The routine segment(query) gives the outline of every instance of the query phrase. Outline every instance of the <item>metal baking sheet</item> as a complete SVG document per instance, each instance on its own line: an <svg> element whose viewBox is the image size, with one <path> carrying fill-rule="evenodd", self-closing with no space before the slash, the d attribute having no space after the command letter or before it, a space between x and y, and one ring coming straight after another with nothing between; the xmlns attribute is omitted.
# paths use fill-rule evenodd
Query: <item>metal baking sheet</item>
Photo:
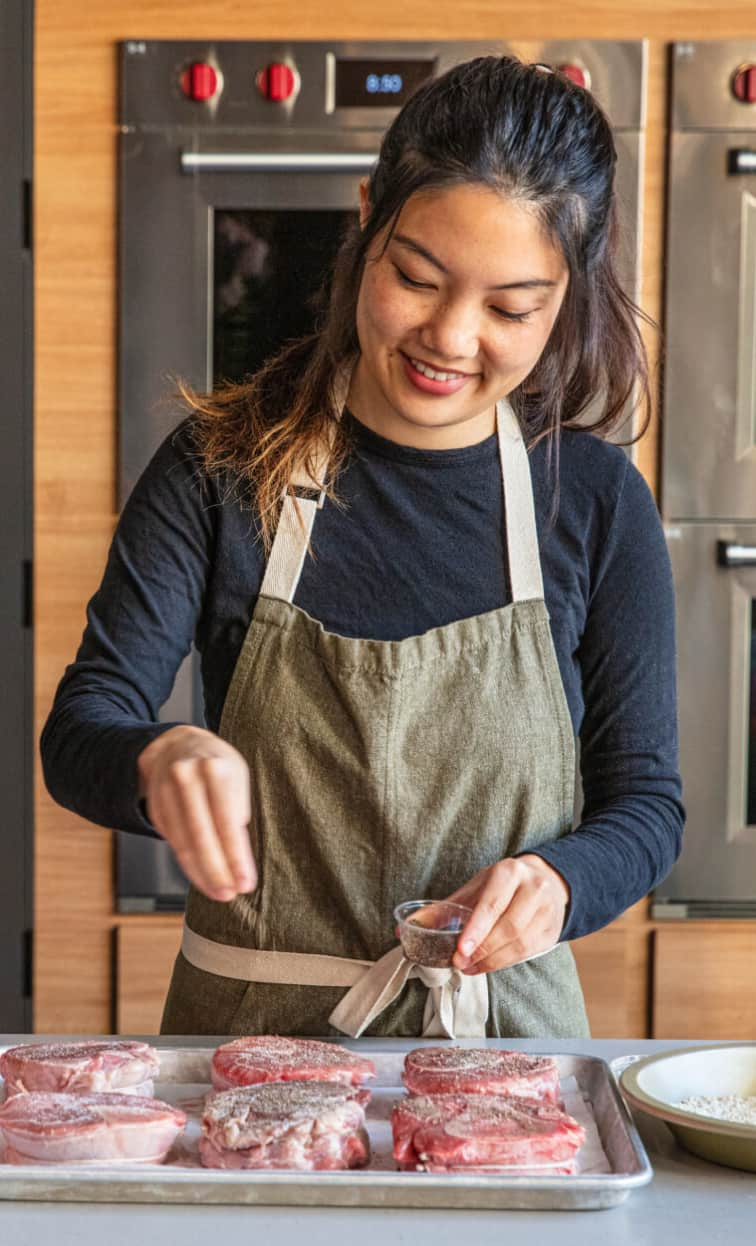
<svg viewBox="0 0 756 1246"><path fill-rule="evenodd" d="M85 1202L116 1202L492 1209L602 1209L624 1202L632 1190L647 1183L653 1174L646 1152L606 1062L593 1056L554 1053L564 1085L574 1078L595 1121L607 1171L586 1171L573 1175L445 1174L395 1171L391 1155L389 1118L392 1101L403 1095L400 1074L405 1052L418 1045L411 1040L386 1052L376 1039L344 1044L375 1060L379 1076L369 1085L374 1095L366 1113L373 1152L368 1168L344 1172L232 1171L207 1170L200 1166L196 1146L203 1096L210 1086L209 1068L214 1047L160 1047L161 1075L154 1094L185 1109L190 1121L163 1164L96 1163L42 1166L0 1165L0 1199Z"/></svg>

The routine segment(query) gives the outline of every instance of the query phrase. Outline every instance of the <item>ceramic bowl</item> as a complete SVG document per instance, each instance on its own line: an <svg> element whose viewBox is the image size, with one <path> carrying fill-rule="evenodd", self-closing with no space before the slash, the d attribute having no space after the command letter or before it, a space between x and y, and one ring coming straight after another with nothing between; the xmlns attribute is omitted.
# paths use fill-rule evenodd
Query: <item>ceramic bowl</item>
<svg viewBox="0 0 756 1246"><path fill-rule="evenodd" d="M665 1122L678 1140L686 1149L708 1160L729 1166L756 1172L756 1125L720 1119L679 1107L680 1101L693 1096L734 1096L753 1097L756 1105L756 1042L741 1042L727 1045L676 1049L645 1057L626 1067L619 1076L621 1089L630 1104Z"/></svg>

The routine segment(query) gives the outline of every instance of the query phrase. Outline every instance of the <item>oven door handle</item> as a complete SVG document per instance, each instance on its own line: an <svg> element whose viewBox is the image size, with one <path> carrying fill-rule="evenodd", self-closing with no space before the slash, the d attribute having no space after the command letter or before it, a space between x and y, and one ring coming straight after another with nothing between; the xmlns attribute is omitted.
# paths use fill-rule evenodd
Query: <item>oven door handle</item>
<svg viewBox="0 0 756 1246"><path fill-rule="evenodd" d="M182 173L231 172L261 172L365 173L370 171L378 158L378 153L310 152L211 152L182 151L180 159Z"/></svg>
<svg viewBox="0 0 756 1246"><path fill-rule="evenodd" d="M721 567L732 568L756 566L756 545L747 545L721 540L717 542L717 562Z"/></svg>

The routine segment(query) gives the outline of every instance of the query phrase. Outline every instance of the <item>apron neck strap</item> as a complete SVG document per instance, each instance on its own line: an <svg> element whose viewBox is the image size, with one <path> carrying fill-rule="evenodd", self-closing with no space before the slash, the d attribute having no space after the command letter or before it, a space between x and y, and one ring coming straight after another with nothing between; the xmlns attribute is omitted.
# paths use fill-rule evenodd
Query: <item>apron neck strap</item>
<svg viewBox="0 0 756 1246"><path fill-rule="evenodd" d="M527 451L518 422L509 402L505 399L497 403L496 416L499 451L505 507L507 551L512 602L544 598L531 477ZM275 536L260 590L263 595L291 602L297 589L317 512L323 506L324 492L317 499L285 494ZM321 487L328 464L318 464L317 482L308 476L292 480L292 487Z"/></svg>
<svg viewBox="0 0 756 1246"><path fill-rule="evenodd" d="M505 398L497 403L497 429L505 508L507 552L512 602L544 598L544 592L539 551L532 484L528 454L519 424L510 403Z"/></svg>

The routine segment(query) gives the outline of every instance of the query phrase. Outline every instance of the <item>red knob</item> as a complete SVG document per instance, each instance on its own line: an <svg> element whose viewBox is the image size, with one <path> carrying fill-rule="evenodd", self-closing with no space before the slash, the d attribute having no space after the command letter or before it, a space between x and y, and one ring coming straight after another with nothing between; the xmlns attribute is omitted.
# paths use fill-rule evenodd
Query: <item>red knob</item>
<svg viewBox="0 0 756 1246"><path fill-rule="evenodd" d="M733 77L732 84L732 90L735 97L740 101L746 103L756 103L756 65L748 64L740 67Z"/></svg>
<svg viewBox="0 0 756 1246"><path fill-rule="evenodd" d="M204 102L212 98L218 90L218 74L212 66L204 62L194 62L182 73L180 81L181 88L186 96L193 101Z"/></svg>
<svg viewBox="0 0 756 1246"><path fill-rule="evenodd" d="M295 91L296 85L296 75L290 66L284 63L273 62L258 73L256 80L257 86L261 94L270 101L279 102L289 99Z"/></svg>
<svg viewBox="0 0 756 1246"><path fill-rule="evenodd" d="M572 63L561 64L557 67L560 73L561 73L581 88L588 89L589 85L589 76L588 71L576 64Z"/></svg>

